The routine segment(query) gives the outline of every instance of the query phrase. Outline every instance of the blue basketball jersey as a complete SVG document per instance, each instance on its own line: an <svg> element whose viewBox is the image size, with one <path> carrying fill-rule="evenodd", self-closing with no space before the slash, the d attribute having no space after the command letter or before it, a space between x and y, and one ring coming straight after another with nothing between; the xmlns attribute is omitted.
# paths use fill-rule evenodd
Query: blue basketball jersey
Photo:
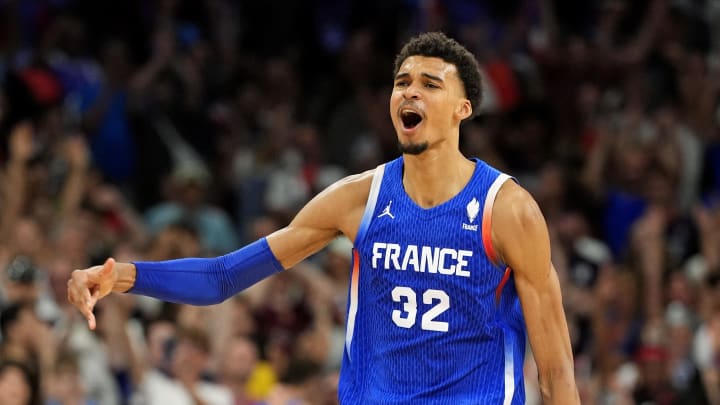
<svg viewBox="0 0 720 405"><path fill-rule="evenodd" d="M451 200L429 209L420 208L405 192L402 181L403 157L377 167L365 211L354 243L353 266L349 295L345 352L340 376L339 395L341 404L524 404L523 367L526 333L517 292L509 270L495 262L489 235L492 205L497 191L509 177L479 160L468 184Z"/></svg>

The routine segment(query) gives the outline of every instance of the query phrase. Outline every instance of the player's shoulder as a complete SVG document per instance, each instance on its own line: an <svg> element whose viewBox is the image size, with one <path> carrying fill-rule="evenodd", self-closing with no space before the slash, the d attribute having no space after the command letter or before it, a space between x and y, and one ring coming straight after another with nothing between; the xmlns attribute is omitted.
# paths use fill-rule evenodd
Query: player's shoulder
<svg viewBox="0 0 720 405"><path fill-rule="evenodd" d="M355 194L368 194L376 169L371 169L360 173L349 175L335 182L325 190L327 192L344 194L348 193Z"/></svg>
<svg viewBox="0 0 720 405"><path fill-rule="evenodd" d="M517 254L523 255L527 249L533 249L543 240L547 238L547 226L542 213L537 203L529 192L514 181L505 181L498 192L492 209L491 234L491 239L495 249L502 261L512 267Z"/></svg>
<svg viewBox="0 0 720 405"><path fill-rule="evenodd" d="M336 183L340 186L352 187L356 188L361 187L370 187L373 178L375 173L378 168L374 168L360 173L353 174L345 177L341 179Z"/></svg>
<svg viewBox="0 0 720 405"><path fill-rule="evenodd" d="M496 197L496 202L506 206L513 206L519 204L525 204L534 201L532 195L523 187L511 178L507 178L507 180L502 183Z"/></svg>
<svg viewBox="0 0 720 405"><path fill-rule="evenodd" d="M332 184L322 191L312 200L310 205L317 208L325 215L330 215L330 213L336 213L342 218L355 212L360 212L364 210L369 195L375 168L361 173L350 175L339 180Z"/></svg>
<svg viewBox="0 0 720 405"><path fill-rule="evenodd" d="M315 208L313 211L332 223L338 229L352 240L357 231L359 225L367 202L375 171L375 168L361 173L350 175L337 181L321 192L310 204Z"/></svg>
<svg viewBox="0 0 720 405"><path fill-rule="evenodd" d="M493 223L499 225L497 228L501 230L503 229L509 232L517 232L518 228L525 228L529 226L545 225L543 215L537 203L531 194L524 188L515 181L509 180L503 183L497 194L493 208Z"/></svg>

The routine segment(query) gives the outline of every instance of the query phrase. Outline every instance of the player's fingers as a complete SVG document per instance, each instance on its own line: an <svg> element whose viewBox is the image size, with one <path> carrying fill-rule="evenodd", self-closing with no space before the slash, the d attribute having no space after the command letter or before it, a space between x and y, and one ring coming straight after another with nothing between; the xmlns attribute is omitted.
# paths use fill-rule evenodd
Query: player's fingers
<svg viewBox="0 0 720 405"><path fill-rule="evenodd" d="M87 279L81 274L75 272L73 274L70 280L68 280L68 287L67 289L68 301L79 308L88 302L90 296L90 292L88 286Z"/></svg>
<svg viewBox="0 0 720 405"><path fill-rule="evenodd" d="M68 283L68 299L83 315L88 321L89 327L94 330L95 326L95 318L92 311L94 304L90 290L88 287L88 282L86 274L80 271L75 271Z"/></svg>
<svg viewBox="0 0 720 405"><path fill-rule="evenodd" d="M86 298L79 301L76 300L73 304L75 305L82 314L88 321L88 325L91 330L95 329L96 324L94 315L92 311L94 305L90 305L89 299Z"/></svg>
<svg viewBox="0 0 720 405"><path fill-rule="evenodd" d="M96 320L94 314L91 312L89 312L89 313L86 317L88 321L88 326L90 330L95 330L96 326Z"/></svg>
<svg viewBox="0 0 720 405"><path fill-rule="evenodd" d="M83 304L80 308L81 313L85 316L88 321L88 325L91 330L94 330L96 325L95 317L93 313L93 309L97 301L97 294L92 294L86 288L84 296Z"/></svg>
<svg viewBox="0 0 720 405"><path fill-rule="evenodd" d="M69 301L72 305L76 305L76 301L72 286L72 279L69 279L67 285L67 295L68 303Z"/></svg>
<svg viewBox="0 0 720 405"><path fill-rule="evenodd" d="M91 310L93 309L100 297L100 292L99 288L95 288L91 293L88 299L88 305Z"/></svg>

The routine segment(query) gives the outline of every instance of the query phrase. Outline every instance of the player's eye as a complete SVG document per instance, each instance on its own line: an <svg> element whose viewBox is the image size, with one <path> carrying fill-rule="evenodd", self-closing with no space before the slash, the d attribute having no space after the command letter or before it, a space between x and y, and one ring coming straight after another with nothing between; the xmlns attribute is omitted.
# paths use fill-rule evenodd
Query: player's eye
<svg viewBox="0 0 720 405"><path fill-rule="evenodd" d="M407 81L399 81L397 82L396 82L395 86L398 87L406 87L408 85Z"/></svg>
<svg viewBox="0 0 720 405"><path fill-rule="evenodd" d="M425 84L425 87L427 88L436 89L440 87L431 82L429 82Z"/></svg>

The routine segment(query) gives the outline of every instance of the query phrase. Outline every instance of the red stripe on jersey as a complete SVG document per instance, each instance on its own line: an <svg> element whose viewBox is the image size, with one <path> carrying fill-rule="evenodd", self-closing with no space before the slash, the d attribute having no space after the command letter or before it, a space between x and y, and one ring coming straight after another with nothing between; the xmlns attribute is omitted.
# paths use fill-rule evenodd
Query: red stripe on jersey
<svg viewBox="0 0 720 405"><path fill-rule="evenodd" d="M511 274L511 270L510 267L507 267L501 280L496 289L495 297L496 305L499 301L504 287L505 286L509 279Z"/></svg>

